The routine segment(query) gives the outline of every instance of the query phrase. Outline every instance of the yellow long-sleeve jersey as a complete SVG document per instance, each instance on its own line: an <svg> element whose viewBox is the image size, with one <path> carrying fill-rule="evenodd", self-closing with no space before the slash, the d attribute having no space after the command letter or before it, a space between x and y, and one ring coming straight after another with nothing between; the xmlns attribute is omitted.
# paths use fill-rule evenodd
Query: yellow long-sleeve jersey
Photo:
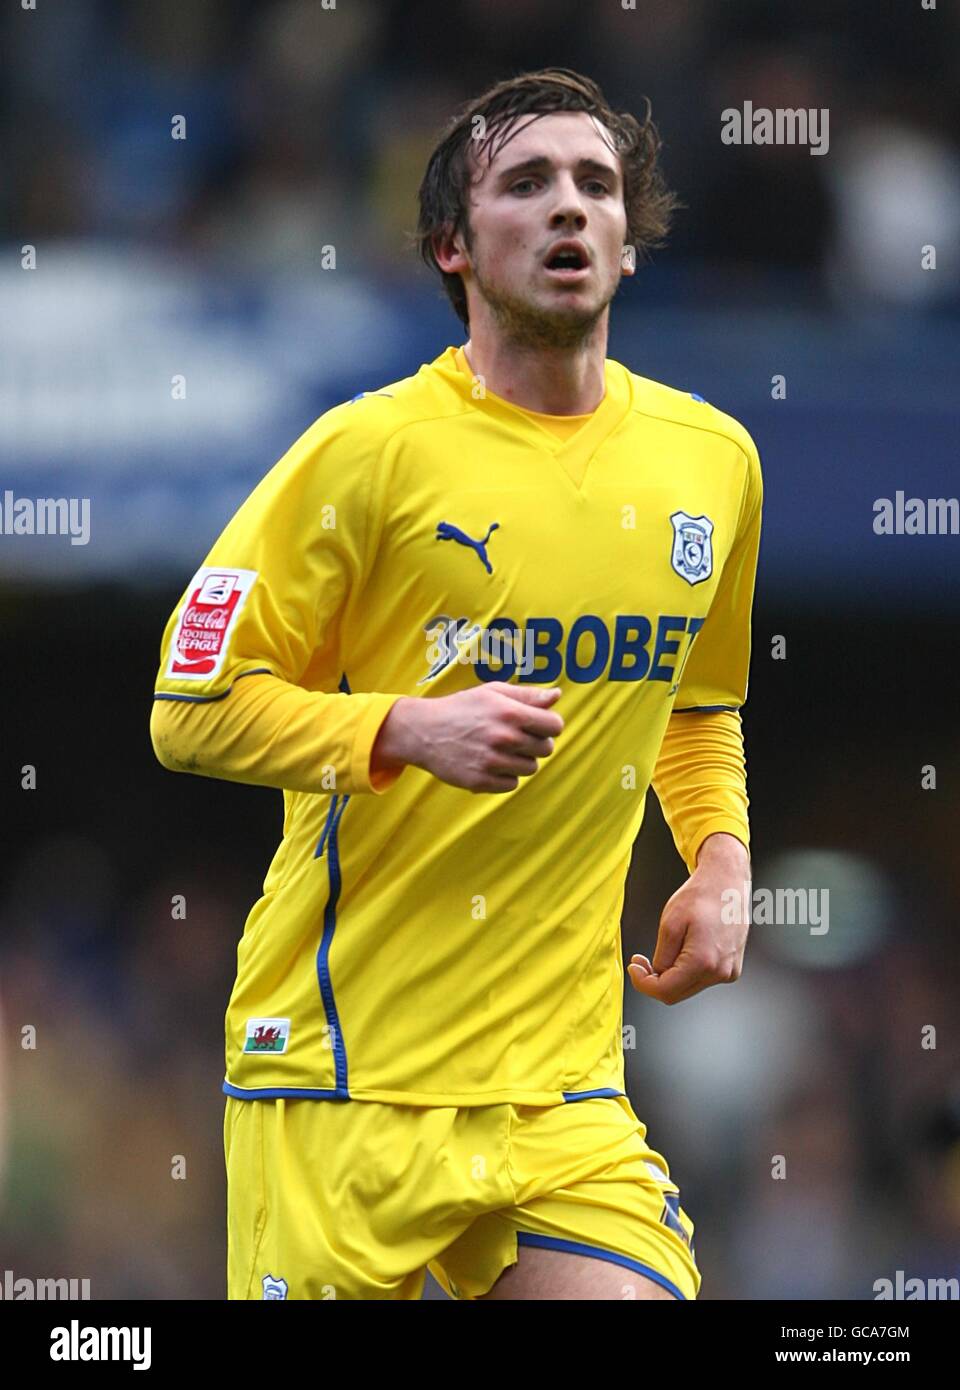
<svg viewBox="0 0 960 1390"><path fill-rule="evenodd" d="M181 597L164 633L152 729L155 748L167 766L285 788L284 836L239 944L237 977L227 1015L227 1093L241 1097L288 1095L434 1105L548 1104L623 1091L621 911L625 876L651 778L688 867L707 834L723 829L748 842L740 710L746 695L762 487L756 446L741 425L704 402L605 361L605 399L572 431L478 389L452 347L413 376L326 412L268 474L226 528ZM436 698L490 679L561 686L564 727L552 755L511 793L472 795L415 767L371 776L372 745L396 697Z"/></svg>

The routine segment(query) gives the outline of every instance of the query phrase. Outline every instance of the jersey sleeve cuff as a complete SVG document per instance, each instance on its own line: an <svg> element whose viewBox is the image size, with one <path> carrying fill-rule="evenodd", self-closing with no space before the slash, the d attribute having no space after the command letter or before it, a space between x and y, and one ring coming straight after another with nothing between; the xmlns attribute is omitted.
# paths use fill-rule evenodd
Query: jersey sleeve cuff
<svg viewBox="0 0 960 1390"><path fill-rule="evenodd" d="M733 817L725 816L713 818L697 829L691 840L686 860L688 869L692 873L697 866L697 856L702 845L709 836L716 833L727 833L738 839L744 846L749 856L750 851L749 828L747 822Z"/></svg>
<svg viewBox="0 0 960 1390"><path fill-rule="evenodd" d="M405 769L405 765L395 769L371 772L370 764L373 747L381 727L394 703L402 696L398 695L373 693L365 696L367 707L359 722L354 740L351 761L351 777L356 792L363 793L383 794L393 786Z"/></svg>

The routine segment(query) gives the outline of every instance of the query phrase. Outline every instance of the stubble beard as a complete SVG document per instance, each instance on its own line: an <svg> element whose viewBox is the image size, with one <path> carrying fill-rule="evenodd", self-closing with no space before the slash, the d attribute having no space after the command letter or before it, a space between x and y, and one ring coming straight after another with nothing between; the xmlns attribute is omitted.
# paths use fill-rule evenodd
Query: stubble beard
<svg viewBox="0 0 960 1390"><path fill-rule="evenodd" d="M534 303L498 289L488 281L479 263L475 263L473 269L477 289L489 307L500 334L512 346L527 349L575 349L584 346L592 335L599 320L613 298L613 293L594 309L585 309L575 306L544 309Z"/></svg>

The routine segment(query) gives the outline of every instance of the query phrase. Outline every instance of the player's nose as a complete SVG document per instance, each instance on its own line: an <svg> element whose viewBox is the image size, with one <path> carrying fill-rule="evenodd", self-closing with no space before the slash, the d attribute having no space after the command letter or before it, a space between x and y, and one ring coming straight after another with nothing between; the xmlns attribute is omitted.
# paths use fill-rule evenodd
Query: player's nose
<svg viewBox="0 0 960 1390"><path fill-rule="evenodd" d="M557 180L555 201L550 213L550 222L551 228L568 225L581 229L586 225L587 217L584 199L574 180L571 176Z"/></svg>

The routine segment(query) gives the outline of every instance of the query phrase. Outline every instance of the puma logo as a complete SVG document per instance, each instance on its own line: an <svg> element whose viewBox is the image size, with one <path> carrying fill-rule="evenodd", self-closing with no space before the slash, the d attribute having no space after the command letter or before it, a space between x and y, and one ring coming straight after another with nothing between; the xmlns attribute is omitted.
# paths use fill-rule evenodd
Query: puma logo
<svg viewBox="0 0 960 1390"><path fill-rule="evenodd" d="M451 523L443 521L438 523L435 539L447 541L452 540L475 551L489 574L493 574L493 568L488 559L486 547L493 531L499 527L499 523L491 523L486 534L482 540L476 540Z"/></svg>

